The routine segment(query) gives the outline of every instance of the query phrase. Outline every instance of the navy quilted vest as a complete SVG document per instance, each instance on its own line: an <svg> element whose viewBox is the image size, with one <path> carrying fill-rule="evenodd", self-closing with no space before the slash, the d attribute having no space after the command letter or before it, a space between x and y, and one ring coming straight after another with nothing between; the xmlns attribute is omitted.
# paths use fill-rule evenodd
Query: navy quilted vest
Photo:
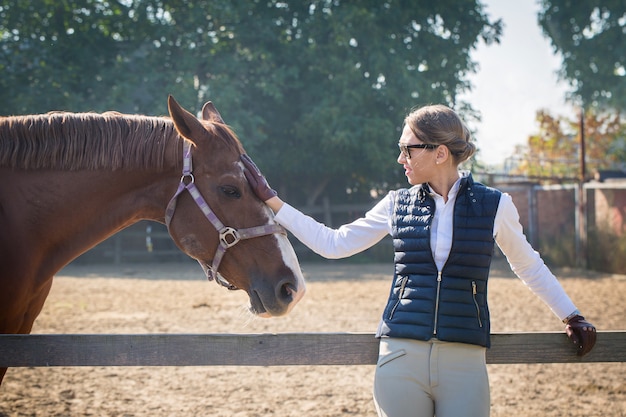
<svg viewBox="0 0 626 417"><path fill-rule="evenodd" d="M426 186L397 190L392 234L395 252L395 274L388 301L377 333L377 337L392 337L428 340L435 337L442 341L459 342L490 347L490 322L487 301L487 283L494 246L493 227L501 193L497 190L473 182L471 175L462 179L454 208L453 223L453 240L449 256L442 270L438 271L432 255L430 243L430 227L436 205Z"/></svg>

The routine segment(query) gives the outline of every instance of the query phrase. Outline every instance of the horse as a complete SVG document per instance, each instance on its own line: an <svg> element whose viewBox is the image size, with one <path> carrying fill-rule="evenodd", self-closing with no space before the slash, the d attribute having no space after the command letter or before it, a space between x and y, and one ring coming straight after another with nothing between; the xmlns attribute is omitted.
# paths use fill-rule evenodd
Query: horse
<svg viewBox="0 0 626 417"><path fill-rule="evenodd" d="M305 293L305 283L297 258L284 229L275 222L271 210L255 196L246 179L240 157L245 151L240 141L210 101L202 107L202 119L197 118L170 96L168 100L169 117L130 115L115 112L97 113L54 112L36 115L0 117L0 334L28 334L42 309L56 273L77 257L115 233L141 220L150 220L166 224L171 238L182 251L199 263L206 277L232 290L241 289L248 293L251 313L264 317L286 315ZM0 385L6 371L0 368Z"/></svg>

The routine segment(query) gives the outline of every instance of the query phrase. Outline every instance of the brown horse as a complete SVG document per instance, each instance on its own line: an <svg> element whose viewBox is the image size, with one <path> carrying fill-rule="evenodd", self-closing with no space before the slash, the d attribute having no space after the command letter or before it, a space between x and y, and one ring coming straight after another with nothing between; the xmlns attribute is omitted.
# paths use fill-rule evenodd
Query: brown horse
<svg viewBox="0 0 626 417"><path fill-rule="evenodd" d="M167 224L170 235L180 249L200 263L208 278L232 289L243 289L249 294L251 312L263 316L278 316L288 313L305 292L304 280L295 254L283 229L274 222L270 210L254 195L245 178L240 158L244 151L240 142L209 101L202 110L203 120L198 119L169 97L168 105L171 118L107 113L52 113L41 115L0 117L0 333L30 333L34 321L40 312L51 287L54 274L78 256L113 234L141 220L151 220ZM5 373L6 369L0 369L0 384Z"/></svg>

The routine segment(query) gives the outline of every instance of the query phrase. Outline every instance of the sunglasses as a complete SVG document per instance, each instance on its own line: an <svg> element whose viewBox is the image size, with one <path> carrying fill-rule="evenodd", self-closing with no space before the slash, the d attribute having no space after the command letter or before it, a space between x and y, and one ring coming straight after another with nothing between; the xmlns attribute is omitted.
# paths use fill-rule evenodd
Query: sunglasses
<svg viewBox="0 0 626 417"><path fill-rule="evenodd" d="M406 145L399 143L398 142L398 146L401 152L405 157L406 159L410 159L411 158L410 153L410 149L435 149L440 145L430 144L422 144Z"/></svg>

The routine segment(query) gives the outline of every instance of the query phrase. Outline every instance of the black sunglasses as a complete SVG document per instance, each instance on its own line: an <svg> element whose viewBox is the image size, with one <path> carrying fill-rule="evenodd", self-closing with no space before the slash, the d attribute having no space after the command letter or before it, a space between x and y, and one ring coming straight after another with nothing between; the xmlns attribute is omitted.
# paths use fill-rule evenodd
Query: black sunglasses
<svg viewBox="0 0 626 417"><path fill-rule="evenodd" d="M406 145L399 143L398 142L398 146L401 152L405 157L406 159L410 159L411 158L410 153L410 149L414 148L417 149L435 149L440 145L430 144L420 144Z"/></svg>

